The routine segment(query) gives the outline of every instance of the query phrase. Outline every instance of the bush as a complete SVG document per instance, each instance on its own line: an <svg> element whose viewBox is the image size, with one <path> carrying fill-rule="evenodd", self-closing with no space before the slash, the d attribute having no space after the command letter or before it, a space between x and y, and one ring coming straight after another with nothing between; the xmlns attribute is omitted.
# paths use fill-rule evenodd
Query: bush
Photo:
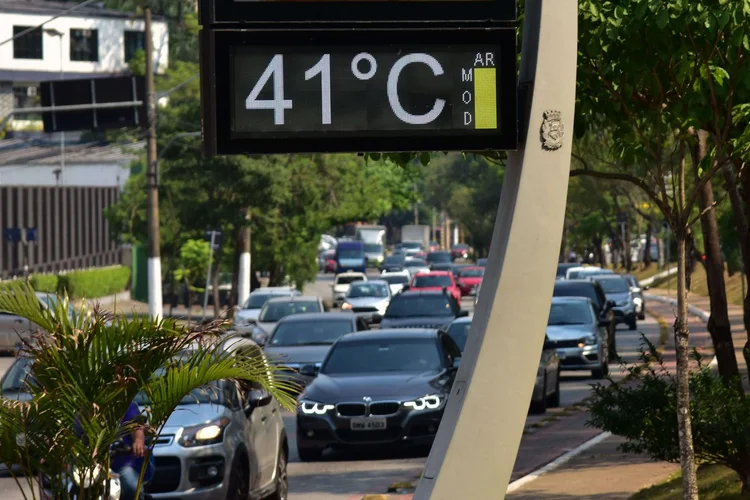
<svg viewBox="0 0 750 500"><path fill-rule="evenodd" d="M627 440L619 447L622 451L648 455L651 459L675 462L679 462L679 437L677 415L677 380L664 367L663 360L653 344L643 337L645 347L641 349L641 365L624 365L628 372L625 382L594 385L594 395L589 403L590 419L587 424L623 437ZM694 352L699 368L690 373L690 406L695 457L700 462L724 465L736 471L743 482L743 492L750 491L750 398L742 391L740 380L726 380L707 367L698 353Z"/></svg>
<svg viewBox="0 0 750 500"><path fill-rule="evenodd" d="M53 274L35 274L30 277L30 282L35 291L47 293L57 293L59 284L59 279L57 275Z"/></svg>
<svg viewBox="0 0 750 500"><path fill-rule="evenodd" d="M77 299L84 298L88 299L106 296L121 292L126 289L129 281L131 272L130 268L122 266L111 266L113 267L100 268L70 272L59 276L59 280L58 293L67 293L71 299Z"/></svg>

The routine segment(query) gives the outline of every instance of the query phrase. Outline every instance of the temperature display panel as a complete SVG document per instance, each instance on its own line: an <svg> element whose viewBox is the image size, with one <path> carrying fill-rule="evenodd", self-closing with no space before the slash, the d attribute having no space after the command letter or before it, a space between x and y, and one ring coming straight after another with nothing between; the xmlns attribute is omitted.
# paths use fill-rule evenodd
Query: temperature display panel
<svg viewBox="0 0 750 500"><path fill-rule="evenodd" d="M216 44L216 74L217 146L213 152L247 152L386 151L516 149L517 140L515 32L507 29L485 30L422 30L297 33L286 32L285 43L269 43L268 38L239 43ZM217 38L239 38L238 33L216 31Z"/></svg>

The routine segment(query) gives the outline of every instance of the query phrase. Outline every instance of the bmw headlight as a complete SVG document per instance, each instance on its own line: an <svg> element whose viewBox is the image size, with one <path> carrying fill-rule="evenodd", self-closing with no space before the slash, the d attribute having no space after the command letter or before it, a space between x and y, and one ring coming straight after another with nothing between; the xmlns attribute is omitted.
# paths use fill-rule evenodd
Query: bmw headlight
<svg viewBox="0 0 750 500"><path fill-rule="evenodd" d="M440 396L436 395L427 395L412 401L408 401L403 403L404 407L410 408L417 411L426 410L424 409L432 410L437 409L442 405L443 401Z"/></svg>
<svg viewBox="0 0 750 500"><path fill-rule="evenodd" d="M225 430L230 422L229 418L223 417L222 418L209 423L185 428L178 442L182 447L191 447L215 444L222 442Z"/></svg>
<svg viewBox="0 0 750 500"><path fill-rule="evenodd" d="M308 415L324 415L329 411L334 410L335 406L330 404L320 403L308 400L299 400L299 409L303 414Z"/></svg>

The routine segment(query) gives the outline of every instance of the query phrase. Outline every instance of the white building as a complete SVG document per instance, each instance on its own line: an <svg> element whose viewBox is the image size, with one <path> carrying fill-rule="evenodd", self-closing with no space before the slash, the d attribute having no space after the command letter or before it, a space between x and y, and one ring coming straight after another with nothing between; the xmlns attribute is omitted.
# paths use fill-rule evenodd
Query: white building
<svg viewBox="0 0 750 500"><path fill-rule="evenodd" d="M31 27L38 26L76 4L42 0L0 0L0 121L14 108L32 107L39 104L37 95L38 83L47 80L85 78L120 75L128 72L128 62L136 51L144 48L144 21L134 14L106 9L91 3L45 24L41 30L34 30L10 41L16 35ZM165 19L154 17L152 24L154 70L158 73L163 72L168 66L168 29Z"/></svg>

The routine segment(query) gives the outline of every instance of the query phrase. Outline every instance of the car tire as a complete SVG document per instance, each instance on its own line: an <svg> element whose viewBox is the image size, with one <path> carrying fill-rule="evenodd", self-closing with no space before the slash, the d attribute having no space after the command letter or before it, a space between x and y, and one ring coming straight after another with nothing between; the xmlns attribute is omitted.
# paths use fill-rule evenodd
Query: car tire
<svg viewBox="0 0 750 500"><path fill-rule="evenodd" d="M247 461L247 457L243 454L236 459L232 469L227 490L227 500L246 500L249 496L250 492L249 475L249 470Z"/></svg>
<svg viewBox="0 0 750 500"><path fill-rule="evenodd" d="M632 320L628 322L628 326L629 330L633 331L637 329L637 321L635 317L635 315Z"/></svg>
<svg viewBox="0 0 750 500"><path fill-rule="evenodd" d="M560 370L558 369L556 376L555 388L555 392L549 396L547 403L546 401L548 407L552 408L556 408L560 406L561 395L560 388Z"/></svg>
<svg viewBox="0 0 750 500"><path fill-rule="evenodd" d="M545 379L542 392L542 397L540 400L536 401L533 400L531 401L529 413L531 414L538 415L545 414L547 409L546 386L546 377Z"/></svg>
<svg viewBox="0 0 750 500"><path fill-rule="evenodd" d="M638 319L640 320L644 320L646 319L645 306L644 306L642 310L643 311L638 314Z"/></svg>
<svg viewBox="0 0 750 500"><path fill-rule="evenodd" d="M320 460L322 456L323 450L319 448L303 447L299 447L297 449L300 460L304 462L311 462Z"/></svg>
<svg viewBox="0 0 750 500"><path fill-rule="evenodd" d="M287 452L283 447L280 451L277 463L277 467L276 488L273 494L268 497L267 500L288 500L288 478L287 467L288 461Z"/></svg>

